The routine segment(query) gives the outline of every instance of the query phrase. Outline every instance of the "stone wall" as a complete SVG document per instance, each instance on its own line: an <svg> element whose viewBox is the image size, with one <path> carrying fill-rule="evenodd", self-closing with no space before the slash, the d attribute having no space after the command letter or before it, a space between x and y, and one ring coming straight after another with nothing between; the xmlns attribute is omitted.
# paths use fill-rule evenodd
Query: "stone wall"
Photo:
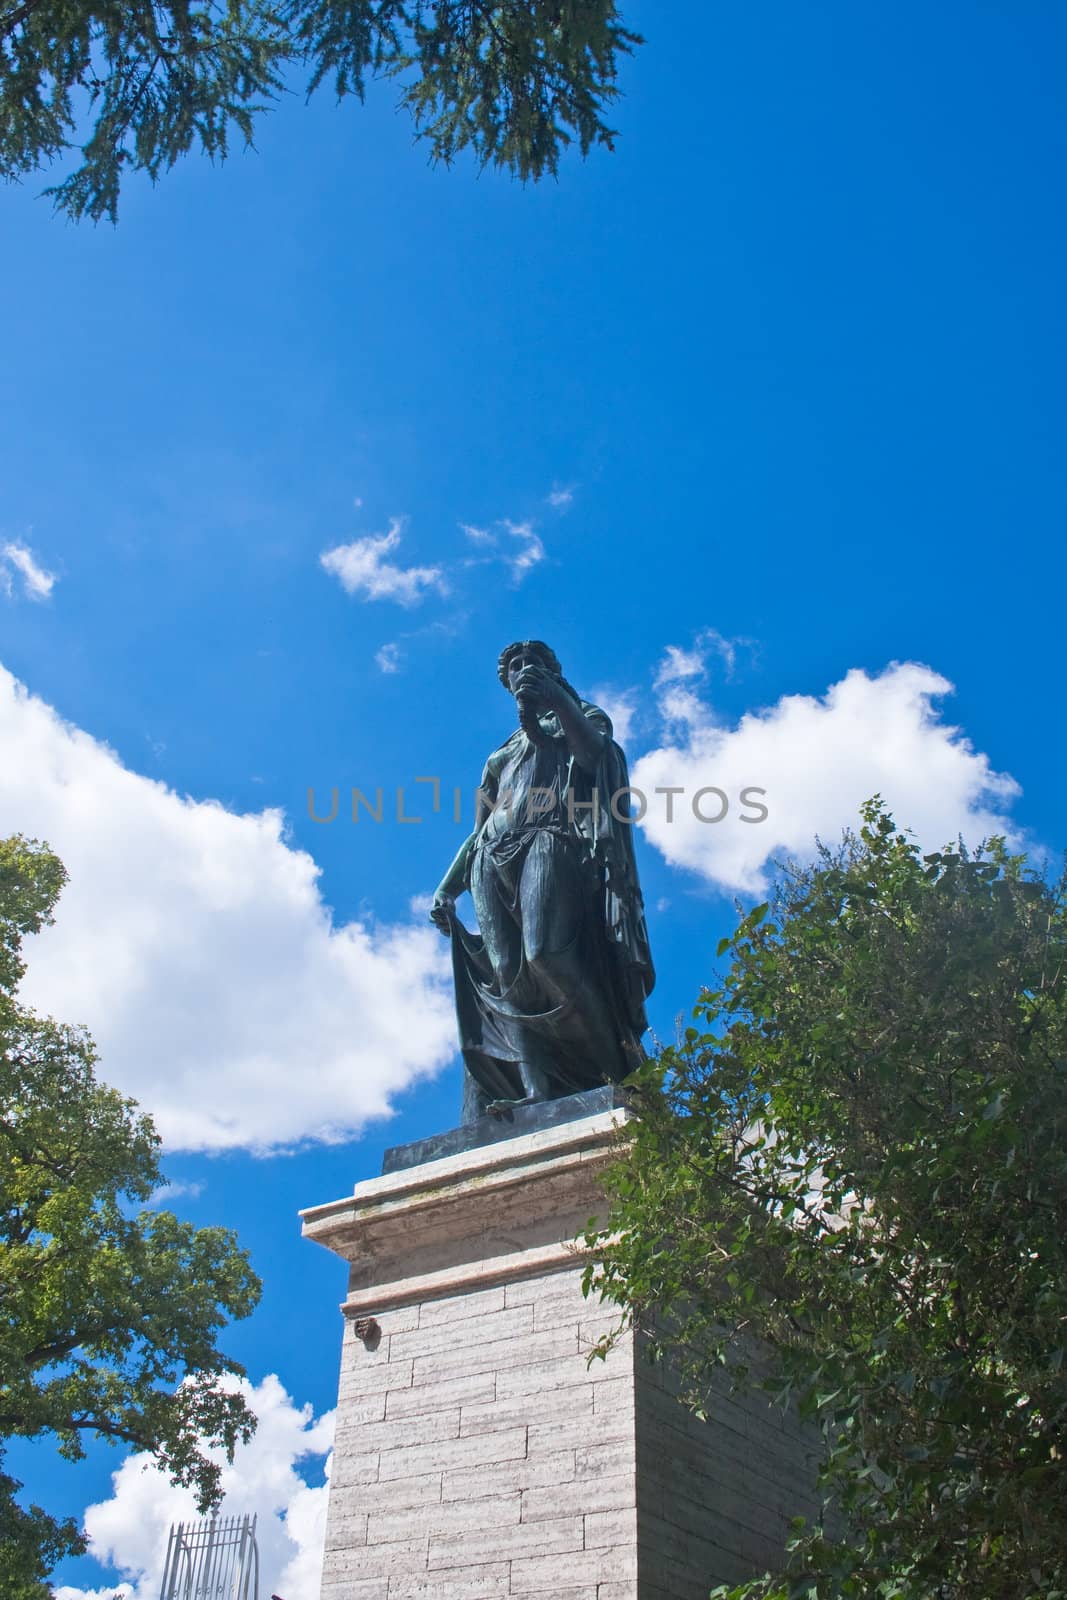
<svg viewBox="0 0 1067 1600"><path fill-rule="evenodd" d="M704 1600L713 1583L734 1582L780 1564L789 1516L814 1512L811 1437L759 1398L732 1395L725 1376L709 1401L707 1423L695 1419L677 1400L669 1372L651 1366L627 1336L604 1362L589 1362L590 1349L613 1320L604 1307L581 1297L581 1258L573 1242L602 1200L601 1175L625 1136L626 1109L612 1108L594 1116L446 1156L356 1184L353 1194L303 1212L305 1233L350 1262L336 1440L327 1524L322 1600L674 1600ZM357 1329L372 1317L379 1333L365 1344Z"/></svg>
<svg viewBox="0 0 1067 1600"><path fill-rule="evenodd" d="M673 1373L661 1363L652 1367L639 1351L635 1371L640 1600L705 1600L711 1583L736 1582L780 1568L792 1516L819 1514L814 1492L817 1464L816 1439L811 1430L758 1394L735 1393L725 1372L717 1372L706 1401L707 1421L701 1420L679 1402Z"/></svg>
<svg viewBox="0 0 1067 1600"><path fill-rule="evenodd" d="M628 1336L605 1362L588 1363L588 1350L611 1322L582 1298L577 1269L383 1312L378 1348L366 1349L351 1325L345 1329L334 1472L331 1484L322 1595L325 1600L471 1600L509 1596L556 1597L560 1600L637 1600L637 1513L632 1340Z"/></svg>

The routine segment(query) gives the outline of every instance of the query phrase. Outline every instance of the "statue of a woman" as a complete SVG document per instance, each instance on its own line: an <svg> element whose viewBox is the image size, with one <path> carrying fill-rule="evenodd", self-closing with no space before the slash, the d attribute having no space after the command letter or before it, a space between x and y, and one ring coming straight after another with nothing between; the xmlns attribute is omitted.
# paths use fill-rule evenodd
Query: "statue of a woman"
<svg viewBox="0 0 1067 1600"><path fill-rule="evenodd" d="M579 697L563 677L556 655L539 640L509 644L499 657L499 677L518 702L519 728L485 763L476 828L460 849L436 893L430 917L452 941L460 1043L468 1072L463 1121L624 1078L643 1058L644 1000L655 982L634 856L626 763L606 713ZM480 933L471 933L455 915L455 899L466 887L472 895Z"/></svg>

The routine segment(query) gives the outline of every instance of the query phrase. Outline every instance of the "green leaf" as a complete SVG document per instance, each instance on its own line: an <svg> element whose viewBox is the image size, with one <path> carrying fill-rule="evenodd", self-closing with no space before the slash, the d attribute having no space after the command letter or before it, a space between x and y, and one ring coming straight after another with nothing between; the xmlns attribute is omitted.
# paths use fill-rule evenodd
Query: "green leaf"
<svg viewBox="0 0 1067 1600"><path fill-rule="evenodd" d="M48 920L66 874L46 847L17 838L0 841L0 1209L0 1406L7 1436L50 1439L68 1460L83 1456L82 1437L96 1433L148 1453L174 1480L192 1488L202 1509L219 1500L218 1450L227 1457L256 1424L242 1396L223 1380L243 1370L215 1342L229 1319L247 1316L258 1301L260 1284L230 1231L216 1227L197 1229L169 1212L143 1206L160 1182L159 1137L149 1117L96 1076L93 1044L86 1033L21 1007L13 987L23 969L21 939ZM27 1515L14 1497L17 1484L0 1474L0 1587L5 1595L37 1594L51 1563L85 1546L78 1530L37 1507Z"/></svg>
<svg viewBox="0 0 1067 1600"><path fill-rule="evenodd" d="M744 1406L753 1390L803 1420L819 1462L819 1493L836 1508L822 1528L812 1523L794 1533L783 1576L742 1585L747 1600L813 1589L825 1600L1017 1597L1032 1600L1067 1589L1062 1538L1067 1468L1047 1451L1067 1415L1067 1228L1067 912L1067 878L1045 879L995 845L985 855L954 848L926 858L876 799L864 808L861 829L778 876L765 918L742 919L719 990L702 996L703 1038L660 1057L662 1090L628 1131L627 1186L602 1226L604 1280L610 1297L657 1321L665 1356L697 1406L729 1376ZM815 1488L797 1480L792 1504L799 1511Z"/></svg>

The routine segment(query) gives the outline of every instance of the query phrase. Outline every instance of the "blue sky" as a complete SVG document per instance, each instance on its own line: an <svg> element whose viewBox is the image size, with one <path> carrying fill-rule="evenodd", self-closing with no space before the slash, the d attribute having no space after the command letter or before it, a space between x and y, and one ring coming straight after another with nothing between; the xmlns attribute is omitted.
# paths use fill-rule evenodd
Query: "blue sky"
<svg viewBox="0 0 1067 1600"><path fill-rule="evenodd" d="M299 1239L296 1211L377 1172L382 1149L453 1124L459 1098L443 952L421 909L463 836L448 810L433 816L419 774L473 791L485 756L515 725L494 665L503 644L532 634L554 644L572 683L617 715L638 780L767 788L768 824L667 825L653 813L637 844L659 977L650 1016L664 1038L710 972L715 945L778 856L839 832L874 788L931 844L997 827L1052 853L1062 846L1061 590L1065 500L1064 12L1053 4L734 6L628 0L624 15L648 40L624 70L617 153L564 161L559 179L527 190L495 174L430 169L385 84L362 107L290 98L259 126L258 150L217 167L189 158L158 186L128 185L117 230L58 222L33 183L2 193L5 342L0 384L0 696L4 729L0 829L48 836L73 873L56 925L31 954L29 997L99 1037L103 1074L139 1096L167 1133L177 1210L236 1228L266 1283L262 1308L229 1336L272 1423L256 1466L232 1487L275 1512L274 1568L288 1600L311 1598L315 1507L325 1445L334 1393L344 1267ZM111 1486L122 1455L102 1446L79 1469L59 1468L47 1446L15 1453L29 1492L74 1514L94 1503L104 1563L68 1563L62 1579L84 1591L148 1569L131 1528L173 1508L148 1478ZM404 793L420 824L342 820L350 786ZM307 787L342 789L342 818L326 827L307 817Z"/></svg>

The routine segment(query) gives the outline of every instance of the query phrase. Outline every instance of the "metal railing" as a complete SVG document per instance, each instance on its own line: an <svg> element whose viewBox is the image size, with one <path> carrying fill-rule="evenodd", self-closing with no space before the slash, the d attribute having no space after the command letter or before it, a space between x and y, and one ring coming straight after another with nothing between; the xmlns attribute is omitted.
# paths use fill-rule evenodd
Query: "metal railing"
<svg viewBox="0 0 1067 1600"><path fill-rule="evenodd" d="M255 1535L256 1516L212 1517L196 1523L178 1523L171 1526L159 1600L258 1600L259 1558Z"/></svg>

